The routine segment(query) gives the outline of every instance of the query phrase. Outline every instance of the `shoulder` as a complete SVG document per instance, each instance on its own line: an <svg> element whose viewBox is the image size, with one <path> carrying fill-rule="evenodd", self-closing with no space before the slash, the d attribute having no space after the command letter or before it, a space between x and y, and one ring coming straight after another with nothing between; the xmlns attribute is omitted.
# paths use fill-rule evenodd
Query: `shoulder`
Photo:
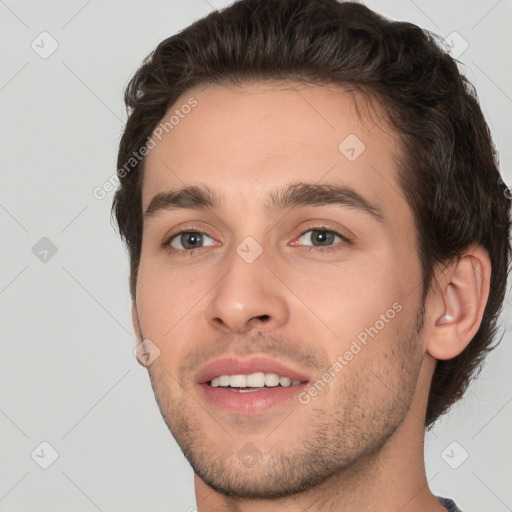
<svg viewBox="0 0 512 512"><path fill-rule="evenodd" d="M445 507L446 507L449 512L462 512L456 505L453 500L445 498L439 497L437 497L440 503Z"/></svg>

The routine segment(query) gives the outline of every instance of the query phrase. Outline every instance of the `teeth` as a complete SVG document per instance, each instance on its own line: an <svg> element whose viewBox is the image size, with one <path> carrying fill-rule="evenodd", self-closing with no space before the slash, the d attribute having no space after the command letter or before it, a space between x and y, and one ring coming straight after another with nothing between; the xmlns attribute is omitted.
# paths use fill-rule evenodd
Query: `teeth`
<svg viewBox="0 0 512 512"><path fill-rule="evenodd" d="M221 386L229 386L230 380L229 376L225 375L219 377L215 377L218 379L218 385Z"/></svg>
<svg viewBox="0 0 512 512"><path fill-rule="evenodd" d="M279 383L284 387L288 387L291 385L291 381L289 378L285 377L279 377Z"/></svg>
<svg viewBox="0 0 512 512"><path fill-rule="evenodd" d="M245 375L233 375L228 377L230 380L229 385L232 387L246 387L248 386L247 381L247 376Z"/></svg>
<svg viewBox="0 0 512 512"><path fill-rule="evenodd" d="M283 387L287 387L297 385L302 382L298 380L291 380L287 377L272 373L257 372L249 375L224 375L213 378L209 384L213 387L238 387L243 388L248 387L252 388L273 387L280 385Z"/></svg>
<svg viewBox="0 0 512 512"><path fill-rule="evenodd" d="M279 375L278 375L274 373L267 373L269 374L265 374L265 385L268 387L274 387L278 385L279 385L279 379L280 379Z"/></svg>
<svg viewBox="0 0 512 512"><path fill-rule="evenodd" d="M259 373L255 373L248 375L246 379L247 383L247 387L256 387L254 388L262 387L265 385L266 377L265 379L265 374L261 372L257 372ZM230 378L226 376L228 379Z"/></svg>

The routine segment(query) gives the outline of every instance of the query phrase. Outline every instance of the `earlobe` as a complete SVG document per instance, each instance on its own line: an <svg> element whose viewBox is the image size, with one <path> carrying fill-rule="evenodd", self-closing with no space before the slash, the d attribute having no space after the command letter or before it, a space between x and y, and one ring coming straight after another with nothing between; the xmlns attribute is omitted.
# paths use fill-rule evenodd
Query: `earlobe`
<svg viewBox="0 0 512 512"><path fill-rule="evenodd" d="M475 247L468 251L443 274L443 283L433 302L433 324L428 333L427 346L427 352L433 357L441 360L453 358L460 354L471 341L479 329L489 294L491 269L491 264L487 253L482 247Z"/></svg>

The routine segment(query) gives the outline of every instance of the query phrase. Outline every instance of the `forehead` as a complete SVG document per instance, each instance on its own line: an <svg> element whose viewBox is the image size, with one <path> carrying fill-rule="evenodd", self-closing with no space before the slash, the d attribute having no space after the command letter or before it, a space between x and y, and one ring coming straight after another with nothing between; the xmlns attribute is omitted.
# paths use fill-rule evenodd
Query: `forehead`
<svg viewBox="0 0 512 512"><path fill-rule="evenodd" d="M143 206L145 210L153 196L161 191L192 184L203 184L226 193L229 199L250 200L266 188L271 189L293 182L327 183L349 185L376 201L392 195L400 203L403 199L398 182L396 156L399 152L399 142L392 129L388 126L384 112L377 101L370 101L360 93L348 91L336 86L308 86L292 83L259 82L238 87L204 86L193 88L182 95L167 112L151 137L156 146L146 156L143 187Z"/></svg>

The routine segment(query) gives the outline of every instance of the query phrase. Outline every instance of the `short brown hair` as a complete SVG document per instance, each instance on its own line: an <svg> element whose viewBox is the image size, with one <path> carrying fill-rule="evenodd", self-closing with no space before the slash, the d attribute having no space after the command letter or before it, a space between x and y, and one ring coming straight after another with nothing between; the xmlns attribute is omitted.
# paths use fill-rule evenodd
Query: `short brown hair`
<svg viewBox="0 0 512 512"><path fill-rule="evenodd" d="M426 426L430 425L461 397L497 337L497 321L504 301L510 261L510 199L499 173L496 152L474 88L459 71L457 64L443 49L434 35L410 23L388 20L360 4L333 0L241 0L220 11L215 11L164 41L147 57L126 88L125 99L129 116L119 147L118 160L119 185L112 205L122 237L128 247L131 267L130 290L134 300L142 240L142 180L145 159L135 163L129 172L120 173L134 153L140 151L164 115L182 93L200 84L236 85L259 80L290 80L306 84L336 84L351 87L379 100L399 135L402 148L398 169L400 183L413 214L419 236L417 249L422 265L423 301L432 285L435 266L455 260L471 245L478 244L488 251L492 266L490 294L479 330L463 353L450 360L437 362L426 412Z"/></svg>

